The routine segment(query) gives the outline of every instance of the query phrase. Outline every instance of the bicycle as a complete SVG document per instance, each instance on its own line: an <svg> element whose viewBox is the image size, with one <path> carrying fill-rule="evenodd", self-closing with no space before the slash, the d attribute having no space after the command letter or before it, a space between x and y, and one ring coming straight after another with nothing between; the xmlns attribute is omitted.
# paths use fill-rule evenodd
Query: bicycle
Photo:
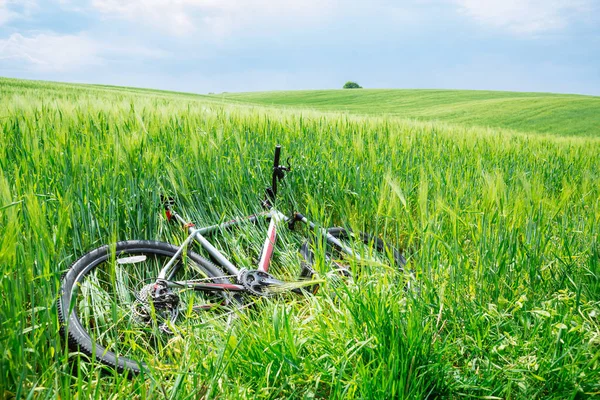
<svg viewBox="0 0 600 400"><path fill-rule="evenodd" d="M363 233L354 234L350 229L319 227L297 211L288 217L276 209L277 184L291 168L280 164L281 146L276 145L271 183L262 202L263 212L206 227L197 227L185 219L176 211L173 199L165 197L163 204L167 220L179 222L187 231L187 237L179 247L165 242L142 240L130 240L100 247L85 254L73 263L61 279L61 289L57 305L62 334L68 339L68 345L112 368L136 374L146 369L157 355L164 359L174 359L171 339L178 331L179 320L184 319L194 332L211 334L211 323L219 319L226 319L228 325L237 312L253 304L249 299L263 297L278 291L302 294L316 291L319 285L314 279L317 264L344 276L352 276L351 270L371 265L403 271L406 261L401 252L377 237ZM239 268L206 238L246 224L257 224L261 221L270 222L256 269ZM268 273L277 237L278 225L287 224L288 229L293 230L299 221L315 233L300 246L300 273L296 281L286 280ZM189 248L193 241L209 255L208 259Z"/></svg>

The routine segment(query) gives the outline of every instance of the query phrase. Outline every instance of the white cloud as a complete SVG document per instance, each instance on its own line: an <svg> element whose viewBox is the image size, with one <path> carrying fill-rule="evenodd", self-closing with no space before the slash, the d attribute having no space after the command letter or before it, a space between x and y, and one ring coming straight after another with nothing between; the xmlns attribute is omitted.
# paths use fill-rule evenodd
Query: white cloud
<svg viewBox="0 0 600 400"><path fill-rule="evenodd" d="M126 2L119 0L92 0L92 6L106 16L137 21L176 35L184 35L204 31L211 34L224 35L236 31L243 31L250 26L261 28L272 26L288 26L294 24L320 20L339 4L339 0L176 0L130 0Z"/></svg>
<svg viewBox="0 0 600 400"><path fill-rule="evenodd" d="M89 37L83 33L72 35L61 35L53 33L40 33L27 37L15 32L7 39L0 39L0 61L5 65L10 64L17 66L21 66L34 71L65 72L77 70L85 67L101 65L106 63L106 58L116 55L121 57L134 54L154 58L163 56L164 52L133 45L115 45L99 41Z"/></svg>
<svg viewBox="0 0 600 400"><path fill-rule="evenodd" d="M535 34L563 29L578 18L584 18L586 14L592 10L592 0L452 0L459 6L459 10L479 23L490 27L504 29L515 34Z"/></svg>
<svg viewBox="0 0 600 400"><path fill-rule="evenodd" d="M83 35L72 35L38 34L27 38L18 33L14 33L7 40L0 40L0 60L11 61L15 63L22 63L30 69L48 71L67 71L90 65L100 64L102 60L98 55L98 47L96 42Z"/></svg>
<svg viewBox="0 0 600 400"><path fill-rule="evenodd" d="M27 17L33 13L34 11L38 9L38 5L36 0L0 0L0 27L14 20Z"/></svg>
<svg viewBox="0 0 600 400"><path fill-rule="evenodd" d="M18 17L19 14L10 9L8 0L0 0L0 26L1 26L7 23L17 17Z"/></svg>
<svg viewBox="0 0 600 400"><path fill-rule="evenodd" d="M11 14L13 14L10 10L9 11L5 5L5 1L1 0L0 1L0 26L4 25L6 23L12 19L13 15Z"/></svg>

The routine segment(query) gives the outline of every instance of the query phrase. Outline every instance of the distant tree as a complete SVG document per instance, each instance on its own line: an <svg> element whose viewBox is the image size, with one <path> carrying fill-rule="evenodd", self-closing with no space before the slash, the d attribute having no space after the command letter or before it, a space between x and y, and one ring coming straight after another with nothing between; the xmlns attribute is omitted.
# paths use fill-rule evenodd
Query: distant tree
<svg viewBox="0 0 600 400"><path fill-rule="evenodd" d="M350 81L349 81L345 83L343 87L345 89L358 89L362 88L358 83Z"/></svg>

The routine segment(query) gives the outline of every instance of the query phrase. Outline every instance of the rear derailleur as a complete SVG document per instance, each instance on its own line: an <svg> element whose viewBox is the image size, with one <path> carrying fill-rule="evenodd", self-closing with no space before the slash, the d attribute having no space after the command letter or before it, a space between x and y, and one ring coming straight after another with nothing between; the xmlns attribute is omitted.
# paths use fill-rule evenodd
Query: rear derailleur
<svg viewBox="0 0 600 400"><path fill-rule="evenodd" d="M166 282L157 281L143 286L136 296L136 300L132 306L133 313L138 321L143 324L149 325L153 323L158 323L160 329L166 333L172 333L169 324L174 324L179 312L179 296L166 286Z"/></svg>

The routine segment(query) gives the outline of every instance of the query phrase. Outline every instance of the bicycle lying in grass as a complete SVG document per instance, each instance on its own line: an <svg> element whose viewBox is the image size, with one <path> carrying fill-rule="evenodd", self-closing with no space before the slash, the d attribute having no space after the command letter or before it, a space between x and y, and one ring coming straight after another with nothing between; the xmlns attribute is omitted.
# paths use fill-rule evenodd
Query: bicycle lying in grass
<svg viewBox="0 0 600 400"><path fill-rule="evenodd" d="M329 270L350 277L360 269L362 274L369 274L370 268L402 270L406 262L402 254L379 238L363 233L354 233L348 229L319 227L297 211L288 217L274 207L278 183L291 168L280 164L280 145L275 150L272 180L262 204L264 212L206 227L196 227L176 212L172 199L165 199L164 204L167 219L181 224L189 234L180 246L156 241L128 240L94 249L75 261L63 277L61 291L58 301L58 314L62 330L67 337L70 346L108 366L124 371L139 373L149 365L169 361L173 362L185 352L177 348L175 337L183 332L188 335L208 334L215 329L223 329L223 324L214 324L218 320L229 322L240 310L253 304L251 300L279 292L309 293L317 290L316 271ZM242 229L250 224L257 225L268 220L267 234L255 269L239 268L208 240L235 228ZM298 222L304 223L312 233L300 246L300 273L292 280L269 273L279 227L284 224L292 231ZM193 251L189 246L194 242L207 254L207 258Z"/></svg>

